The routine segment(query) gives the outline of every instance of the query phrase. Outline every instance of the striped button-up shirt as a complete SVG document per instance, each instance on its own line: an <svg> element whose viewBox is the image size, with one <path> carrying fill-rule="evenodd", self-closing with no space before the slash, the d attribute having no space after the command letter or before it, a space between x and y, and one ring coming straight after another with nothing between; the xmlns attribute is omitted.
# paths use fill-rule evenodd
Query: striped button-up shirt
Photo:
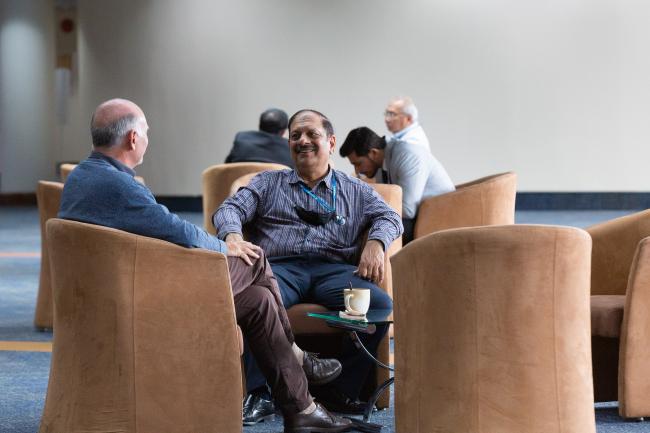
<svg viewBox="0 0 650 433"><path fill-rule="evenodd" d="M321 226L310 225L298 217L295 206L322 213L327 211L315 199L302 189L302 185L306 186L294 170L269 171L261 173L252 179L250 183L224 202L213 215L213 222L221 239L230 233L242 233L242 224L246 224L249 240L263 249L268 257L308 255L320 256L351 264L357 264L362 248L363 236L368 229L368 239L381 240L385 249L402 233L403 229L400 216L367 184L340 171L330 169L326 177L316 184L311 191L328 204L332 205L332 175L336 176L337 191L335 204L336 214L344 217L346 221L342 226L333 220Z"/></svg>

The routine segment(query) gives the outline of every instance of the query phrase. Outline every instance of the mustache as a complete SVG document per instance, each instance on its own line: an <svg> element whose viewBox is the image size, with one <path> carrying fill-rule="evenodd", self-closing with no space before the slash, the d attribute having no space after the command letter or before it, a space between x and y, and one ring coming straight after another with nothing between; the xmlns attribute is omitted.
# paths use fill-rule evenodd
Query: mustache
<svg viewBox="0 0 650 433"><path fill-rule="evenodd" d="M296 153L312 151L316 151L317 150L317 146L313 145L299 145L295 147L294 148L294 152Z"/></svg>

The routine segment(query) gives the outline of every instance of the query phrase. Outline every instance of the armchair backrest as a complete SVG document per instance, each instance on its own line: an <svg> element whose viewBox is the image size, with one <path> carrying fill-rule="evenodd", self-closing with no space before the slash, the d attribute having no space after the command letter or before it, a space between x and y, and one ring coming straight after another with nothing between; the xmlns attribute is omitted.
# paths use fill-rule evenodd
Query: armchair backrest
<svg viewBox="0 0 650 433"><path fill-rule="evenodd" d="M241 399L241 383L237 328L226 258L221 254L199 249L188 249L163 241L108 228L66 220L54 219L47 222L54 298L55 324L51 370L41 432L88 431L161 432L241 432Z"/></svg>
<svg viewBox="0 0 650 433"><path fill-rule="evenodd" d="M41 236L41 263L39 281L39 287L36 304L34 319L34 326L39 329L49 329L53 328L53 317L52 294L50 271L50 265L48 249L49 242L46 231L46 224L49 219L56 217L60 207L61 197L63 189L63 183L46 181L39 181L37 187L37 201L39 213Z"/></svg>
<svg viewBox="0 0 650 433"><path fill-rule="evenodd" d="M65 163L60 165L60 176L61 182L66 183L64 182L68 179L67 178L72 171L78 165L76 164L69 163Z"/></svg>
<svg viewBox="0 0 650 433"><path fill-rule="evenodd" d="M212 234L217 234L212 222L212 215L225 199L230 195L233 182L238 178L246 174L253 173L257 173L268 170L278 170L290 168L280 164L271 163L237 162L239 163L231 163L214 165L204 170L202 174L202 185L204 225L205 230Z"/></svg>
<svg viewBox="0 0 650 433"><path fill-rule="evenodd" d="M515 207L517 175L511 171L482 178L456 186L456 190L448 193L428 198L422 201L419 207L413 237L418 238L437 231L453 228L513 224Z"/></svg>
<svg viewBox="0 0 650 433"><path fill-rule="evenodd" d="M445 230L411 242L391 259L395 278L395 378L396 431L406 432L457 431L468 432L532 433L595 432L591 362L589 296L590 238L583 230L565 227L508 225Z"/></svg>
<svg viewBox="0 0 650 433"><path fill-rule="evenodd" d="M597 224L586 229L590 234L593 241L592 258L591 295L625 295L627 287L630 270L638 244L644 238L650 236L650 210L639 212Z"/></svg>
<svg viewBox="0 0 650 433"><path fill-rule="evenodd" d="M249 184L250 182L258 173L250 173L240 177L233 181L230 192L229 196L236 194L239 189Z"/></svg>
<svg viewBox="0 0 650 433"><path fill-rule="evenodd" d="M377 191L377 192L384 200L391 207L401 216L402 212L402 189L399 185L383 184L371 184L370 186ZM385 254L385 272L384 281L379 286L385 290L393 298L393 287L392 270L390 261L390 257L402 248L402 237L398 237L389 247Z"/></svg>

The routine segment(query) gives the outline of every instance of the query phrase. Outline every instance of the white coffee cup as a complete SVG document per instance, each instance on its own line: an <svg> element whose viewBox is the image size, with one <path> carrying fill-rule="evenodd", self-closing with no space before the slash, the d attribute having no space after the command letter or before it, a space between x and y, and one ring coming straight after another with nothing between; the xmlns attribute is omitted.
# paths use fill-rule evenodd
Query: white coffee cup
<svg viewBox="0 0 650 433"><path fill-rule="evenodd" d="M358 288L352 288L350 289L344 289L343 293L344 295L345 313L350 315L363 316L368 312L370 303L370 289Z"/></svg>

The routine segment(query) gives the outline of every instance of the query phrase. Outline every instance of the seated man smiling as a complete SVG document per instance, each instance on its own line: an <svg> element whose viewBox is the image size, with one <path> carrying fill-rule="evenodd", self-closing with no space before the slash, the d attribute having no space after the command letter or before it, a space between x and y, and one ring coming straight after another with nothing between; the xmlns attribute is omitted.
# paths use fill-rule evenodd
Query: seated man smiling
<svg viewBox="0 0 650 433"><path fill-rule="evenodd" d="M237 242L242 240L242 226L248 223L250 241L262 248L267 256L280 287L283 303L288 308L298 303L308 302L320 304L332 310L343 310L343 290L351 283L354 287L371 289L371 309L392 309L392 302L389 296L375 284L384 279L384 254L391 243L401 235L403 229L400 217L369 185L330 166L330 157L336 145L336 139L332 125L328 118L315 110L300 110L289 119L289 146L296 170L267 171L259 174L246 186L224 202L214 214L213 221L220 239ZM347 413L359 413L363 411L363 403L358 400L359 393L373 364L348 341L340 359L344 369L341 375L315 397L329 409ZM387 329L378 330L375 334L363 334L360 339L374 354ZM253 368L247 375L247 380L263 386L263 381ZM368 239L364 247L363 240L366 233Z"/></svg>

